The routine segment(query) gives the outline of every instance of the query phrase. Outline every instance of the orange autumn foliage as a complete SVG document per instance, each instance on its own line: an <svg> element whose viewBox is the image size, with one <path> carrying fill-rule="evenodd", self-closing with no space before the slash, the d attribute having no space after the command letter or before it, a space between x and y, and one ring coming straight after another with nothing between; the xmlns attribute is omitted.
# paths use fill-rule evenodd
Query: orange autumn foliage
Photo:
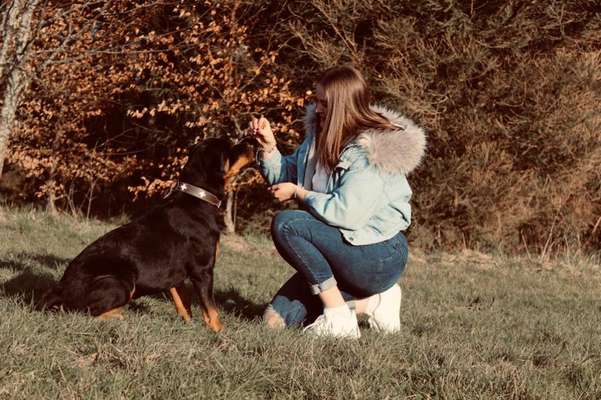
<svg viewBox="0 0 601 400"><path fill-rule="evenodd" d="M268 0L181 1L135 0L79 1L71 2L46 1L37 17L40 23L32 53L33 84L20 111L9 154L9 168L26 172L28 182L13 186L29 200L37 195L63 207L90 207L100 215L132 210L131 198L137 197L139 205L168 186L184 159L187 146L199 138L216 135L239 136L253 112L262 113L275 123L280 148L286 153L298 143L303 97L326 67L350 62L360 68L369 82L375 102L397 109L427 130L429 147L421 167L411 175L413 218L407 237L424 249L490 249L546 255L560 254L567 249L601 250L601 23L597 0L464 2L401 0L308 0L303 2ZM279 207L258 184L261 179L251 170L242 177L238 206L242 229L269 231L269 216Z"/></svg>
<svg viewBox="0 0 601 400"><path fill-rule="evenodd" d="M186 158L187 147L200 139L213 136L240 137L254 112L270 116L283 141L296 140L299 134L292 128L292 110L303 105L303 99L293 95L289 88L290 82L276 74L277 50L249 45L246 25L240 23L239 2L207 1L199 3L176 1L146 2L123 0L102 2L76 1L65 7L62 2L48 2L38 18L43 21L34 44L36 79L20 111L18 126L12 137L9 163L26 173L37 197L46 197L61 204L88 201L110 188L126 200L128 191L136 198L156 196L169 188ZM247 173L242 184L252 184L258 180L257 173Z"/></svg>

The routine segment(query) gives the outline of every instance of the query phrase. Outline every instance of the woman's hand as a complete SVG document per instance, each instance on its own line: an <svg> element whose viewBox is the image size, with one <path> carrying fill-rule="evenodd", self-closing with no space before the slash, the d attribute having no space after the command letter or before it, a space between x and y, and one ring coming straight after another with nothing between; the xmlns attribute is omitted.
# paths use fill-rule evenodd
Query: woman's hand
<svg viewBox="0 0 601 400"><path fill-rule="evenodd" d="M250 126L251 131L259 143L265 153L269 153L275 149L276 145L276 141L269 122L266 118L262 117L258 120L253 117L251 121Z"/></svg>
<svg viewBox="0 0 601 400"><path fill-rule="evenodd" d="M281 202L285 202L292 199L296 197L295 195L299 187L295 184L288 182L272 185L269 190L276 199Z"/></svg>
<svg viewBox="0 0 601 400"><path fill-rule="evenodd" d="M270 187L269 190L277 200L281 202L285 202L292 199L304 200L307 191L303 188L299 186L289 182L285 182L283 183L277 184Z"/></svg>

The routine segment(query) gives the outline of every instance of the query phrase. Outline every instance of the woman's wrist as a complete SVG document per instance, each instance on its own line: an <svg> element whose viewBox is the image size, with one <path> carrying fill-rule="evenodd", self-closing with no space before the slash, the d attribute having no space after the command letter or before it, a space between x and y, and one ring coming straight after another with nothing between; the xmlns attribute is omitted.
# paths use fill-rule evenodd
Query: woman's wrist
<svg viewBox="0 0 601 400"><path fill-rule="evenodd" d="M275 142L274 144L268 144L264 145L262 149L264 153L268 154L273 152L275 150L276 146Z"/></svg>
<svg viewBox="0 0 601 400"><path fill-rule="evenodd" d="M261 154L261 158L266 160L270 158L272 156L276 149L276 145L274 144L270 145L268 145L262 146L261 151L260 149Z"/></svg>
<svg viewBox="0 0 601 400"><path fill-rule="evenodd" d="M304 200L307 193L307 190L302 187L298 186L296 186L296 188L294 192L293 197L298 200L302 201Z"/></svg>

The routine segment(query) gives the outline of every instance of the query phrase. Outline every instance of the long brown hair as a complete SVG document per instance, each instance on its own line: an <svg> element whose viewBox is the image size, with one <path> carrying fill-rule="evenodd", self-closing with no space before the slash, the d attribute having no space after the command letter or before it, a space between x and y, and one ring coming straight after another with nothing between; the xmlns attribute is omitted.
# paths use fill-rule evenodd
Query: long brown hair
<svg viewBox="0 0 601 400"><path fill-rule="evenodd" d="M338 66L329 69L323 74L318 84L323 89L326 103L326 117L323 125L318 133L316 150L319 162L328 169L331 170L335 167L343 147L355 138L362 131L369 128L381 130L393 128L393 124L384 117L370 109L370 95L368 87L360 72L351 66Z"/></svg>

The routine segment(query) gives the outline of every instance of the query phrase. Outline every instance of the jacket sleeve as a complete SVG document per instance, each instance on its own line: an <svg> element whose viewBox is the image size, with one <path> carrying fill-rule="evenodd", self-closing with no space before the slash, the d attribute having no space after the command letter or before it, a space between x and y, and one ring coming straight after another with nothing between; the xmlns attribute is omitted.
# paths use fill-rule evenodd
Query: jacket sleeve
<svg viewBox="0 0 601 400"><path fill-rule="evenodd" d="M269 185L271 185L283 182L291 182L296 183L297 177L297 159L298 147L292 154L285 156L282 155L276 147L270 159L265 160L258 154L257 158L260 170Z"/></svg>
<svg viewBox="0 0 601 400"><path fill-rule="evenodd" d="M384 194L384 186L382 178L373 166L370 166L365 158L359 158L353 162L340 178L340 183L332 193L307 192L304 201L314 215L330 225L348 230L356 230L365 226L375 211L379 200Z"/></svg>
<svg viewBox="0 0 601 400"><path fill-rule="evenodd" d="M259 168L266 181L271 185L284 182L288 182L297 183L298 172L298 168L304 168L304 166L299 164L299 153L301 149L307 151L312 142L312 139L308 134L301 144L297 147L293 153L285 156L281 154L277 148L274 150L274 154L267 160L263 159L258 153L257 157ZM304 160L300 160L302 165L303 161Z"/></svg>

